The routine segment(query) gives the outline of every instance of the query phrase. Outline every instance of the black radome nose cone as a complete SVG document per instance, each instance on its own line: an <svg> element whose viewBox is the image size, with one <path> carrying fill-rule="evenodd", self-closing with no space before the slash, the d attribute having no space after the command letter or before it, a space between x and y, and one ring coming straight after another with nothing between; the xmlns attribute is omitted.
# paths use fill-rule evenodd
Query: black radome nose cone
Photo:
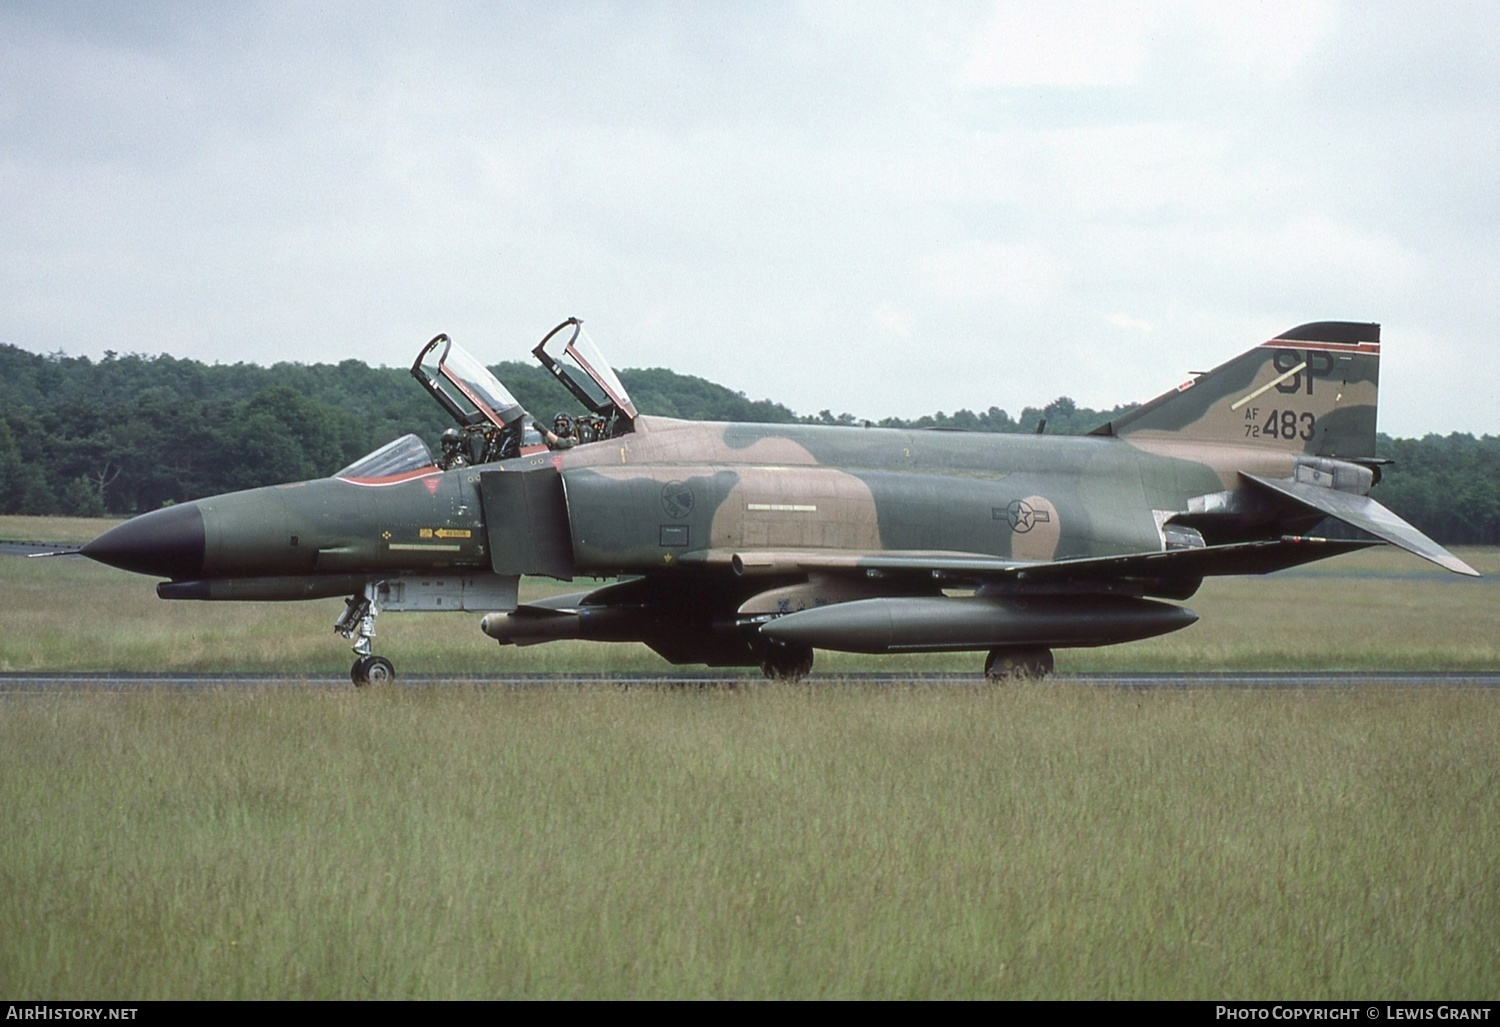
<svg viewBox="0 0 1500 1027"><path fill-rule="evenodd" d="M81 554L102 563L133 572L176 579L195 578L201 574L205 551L205 529L202 515L196 504L191 503L168 507L141 515L111 529L82 547Z"/></svg>

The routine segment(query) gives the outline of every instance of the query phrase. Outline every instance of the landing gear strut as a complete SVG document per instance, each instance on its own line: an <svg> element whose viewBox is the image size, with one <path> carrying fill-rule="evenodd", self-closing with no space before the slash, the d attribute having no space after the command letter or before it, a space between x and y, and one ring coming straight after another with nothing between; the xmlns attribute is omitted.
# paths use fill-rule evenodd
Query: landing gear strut
<svg viewBox="0 0 1500 1027"><path fill-rule="evenodd" d="M993 649L989 652L984 668L985 677L992 681L1011 681L1042 678L1052 674L1054 667L1053 653L1048 649L1039 647L1006 647Z"/></svg>
<svg viewBox="0 0 1500 1027"><path fill-rule="evenodd" d="M803 679L810 673L814 660L814 654L811 647L770 642L762 655L761 668L766 677L773 680L796 681Z"/></svg>
<svg viewBox="0 0 1500 1027"><path fill-rule="evenodd" d="M357 656L350 673L352 682L359 687L369 683L381 684L395 679L393 664L386 658L373 655L371 642L375 635L375 619L380 610L376 602L377 582L366 585L362 593L348 598L344 612L335 625L336 633L355 640L352 650Z"/></svg>

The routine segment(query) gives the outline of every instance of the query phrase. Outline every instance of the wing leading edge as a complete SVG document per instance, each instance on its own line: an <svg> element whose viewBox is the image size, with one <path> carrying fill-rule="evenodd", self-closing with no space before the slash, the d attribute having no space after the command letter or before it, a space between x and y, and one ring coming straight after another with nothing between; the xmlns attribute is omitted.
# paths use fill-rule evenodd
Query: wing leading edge
<svg viewBox="0 0 1500 1027"><path fill-rule="evenodd" d="M708 550L683 556L682 564L729 565L742 575L758 573L865 573L871 576L922 576L947 582L983 585L1011 582L1018 584L1106 583L1113 580L1150 579L1196 579L1209 576L1269 573L1381 544L1372 540L1340 540L1295 536L1198 548L1040 562L1022 562L983 554L921 551L847 552L809 549L738 553L722 550Z"/></svg>

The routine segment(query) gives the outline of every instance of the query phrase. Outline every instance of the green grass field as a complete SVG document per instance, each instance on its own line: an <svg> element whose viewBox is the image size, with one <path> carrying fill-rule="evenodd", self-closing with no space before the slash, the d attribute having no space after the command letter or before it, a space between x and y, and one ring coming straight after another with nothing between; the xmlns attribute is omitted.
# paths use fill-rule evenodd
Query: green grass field
<svg viewBox="0 0 1500 1027"><path fill-rule="evenodd" d="M0 712L0 992L11 996L140 998L817 997L1494 998L1500 972L1500 787L1494 758L1500 725L1494 693L1451 689L1129 692L1067 685L996 688L763 687L705 691L571 689L547 691L227 689L218 694L78 693L7 697Z"/></svg>
<svg viewBox="0 0 1500 1027"><path fill-rule="evenodd" d="M1068 683L1068 669L1231 669L1243 666L1495 669L1494 581L1430 575L1416 558L1379 551L1293 575L1212 582L1190 602L1204 622L1155 643L1059 654L1060 681L1002 688L979 685L976 658L909 659L897 665L976 667L974 686L770 685L698 689L561 685L550 689L225 687L209 693L108 689L0 695L0 994L29 998L948 997L1011 998L1495 998L1500 982L1500 693L1462 688L1122 690ZM239 669L343 673L347 645L329 631L339 603L238 605L158 602L148 580L77 561L0 558L0 665L10 669ZM383 616L380 647L402 665L502 679L506 671L664 667L635 645L499 649L480 636L473 615ZM66 538L0 521L0 537ZM1500 571L1500 553L1462 554L1487 574Z"/></svg>

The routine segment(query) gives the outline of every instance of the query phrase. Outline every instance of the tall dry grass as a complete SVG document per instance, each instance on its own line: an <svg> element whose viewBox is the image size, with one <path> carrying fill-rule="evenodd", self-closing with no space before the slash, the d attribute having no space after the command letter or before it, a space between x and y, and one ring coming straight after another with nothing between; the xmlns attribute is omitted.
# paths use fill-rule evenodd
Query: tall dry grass
<svg viewBox="0 0 1500 1027"><path fill-rule="evenodd" d="M227 689L210 694L84 692L4 698L0 714L0 992L31 997L189 998L814 997L1494 998L1500 974L1500 806L1500 696L1486 691L1401 689L1129 692L1062 685L1002 689L759 686L703 691L566 688L548 691Z"/></svg>

